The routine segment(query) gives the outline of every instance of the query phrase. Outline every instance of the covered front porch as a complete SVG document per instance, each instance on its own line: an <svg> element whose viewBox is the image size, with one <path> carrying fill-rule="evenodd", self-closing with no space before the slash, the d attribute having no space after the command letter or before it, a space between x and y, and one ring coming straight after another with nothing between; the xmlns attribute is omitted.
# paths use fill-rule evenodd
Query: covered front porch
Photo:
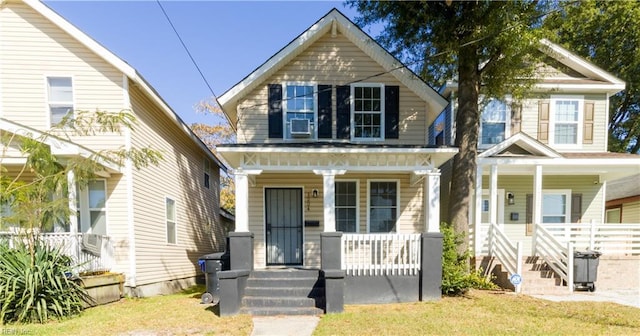
<svg viewBox="0 0 640 336"><path fill-rule="evenodd" d="M322 144L278 144L262 145L229 145L220 147L219 152L234 169L236 184L236 229L230 236L231 270L246 270L291 267L321 270L328 292L332 278L340 283L343 291L338 297L347 302L359 302L408 301L440 295L441 260L442 244L439 231L440 173L437 167L457 153L457 149L407 146ZM408 296L397 293L398 288L408 288L415 291ZM433 284L421 284L427 274L434 274ZM435 261L439 264L425 271L424 262ZM387 282L386 288L377 286L378 279ZM420 294L420 288L428 288L429 294ZM396 295L380 299L396 289ZM328 300L327 312L331 310Z"/></svg>

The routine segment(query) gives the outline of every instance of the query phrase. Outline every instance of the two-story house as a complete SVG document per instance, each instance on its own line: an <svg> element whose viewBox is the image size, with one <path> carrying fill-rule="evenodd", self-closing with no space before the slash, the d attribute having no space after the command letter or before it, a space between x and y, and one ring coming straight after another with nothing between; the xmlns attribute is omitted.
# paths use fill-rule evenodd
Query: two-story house
<svg viewBox="0 0 640 336"><path fill-rule="evenodd" d="M150 147L164 155L160 163L141 170L135 169L129 159L122 165L104 159L99 162L103 166L85 188L77 187L73 175L68 176L68 195L72 216L52 232L43 234L43 238L51 243L64 244L69 253L80 262L91 261L93 268L124 274L126 293L133 296L144 296L173 291L193 283L200 272L198 257L204 254L224 250L224 233L219 212L219 170L224 167L214 154L199 140L136 70L39 1L0 1L0 131L4 136L14 134L36 138L67 114L82 111L128 112L138 120L133 128L119 133L106 133L87 136L73 136L69 139L49 137L45 140L53 155L64 158L77 156L92 157L101 150ZM18 151L19 143L14 142L2 149L2 173L16 176L25 164L25 157ZM2 231L0 238L10 238L11 233Z"/></svg>
<svg viewBox="0 0 640 336"><path fill-rule="evenodd" d="M640 241L632 235L640 230L640 226L615 226L605 224L605 207L608 181L640 172L640 155L607 152L609 97L626 88L623 81L548 40L541 40L539 51L545 56L537 68L539 81L534 85L526 98L518 101L508 96L501 99L487 99L482 102L475 190L470 214L471 248L479 266L492 268L496 259L510 274L527 272L517 267L523 258L533 261L539 256L543 267L549 267L565 281L570 283L571 267L566 243L573 243L572 248L578 250L590 249L602 252L600 284L607 288L631 287L640 285L638 259L617 271L607 267L607 260L622 255L640 255ZM452 102L429 128L430 144L453 144L455 135L456 83L450 83L440 90ZM442 166L442 220L448 221L447 202L451 177L451 162ZM525 281L521 290L532 292L542 288ZM610 274L626 270L630 273L623 280ZM525 280L530 281L536 274L527 274ZM516 246L519 241L521 245L519 258ZM541 266L527 265L529 269Z"/></svg>
<svg viewBox="0 0 640 336"><path fill-rule="evenodd" d="M345 302L392 301L418 298L419 280L405 280L401 275L419 274L420 233L439 233L439 166L454 156L458 149L428 145L427 128L447 105L447 100L413 73L335 8L221 96L218 101L237 131L237 144L218 146L218 152L234 170L236 182L236 232L231 233L231 269L264 269L288 267L343 270L347 272ZM253 252L242 261L234 262L240 251L234 251L234 239L249 239L244 251ZM433 274L436 279L431 287L439 298L440 268L435 266ZM325 239L337 236L337 242L332 251ZM369 276L370 286L363 286L364 275ZM441 252L432 255L440 262ZM381 281L375 286L375 276Z"/></svg>

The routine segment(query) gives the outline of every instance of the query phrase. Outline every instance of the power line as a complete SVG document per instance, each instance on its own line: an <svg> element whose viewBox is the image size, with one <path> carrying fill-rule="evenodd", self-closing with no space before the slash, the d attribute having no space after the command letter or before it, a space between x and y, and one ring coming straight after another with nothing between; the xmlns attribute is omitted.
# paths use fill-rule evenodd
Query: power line
<svg viewBox="0 0 640 336"><path fill-rule="evenodd" d="M168 15L161 3L160 0L156 0L156 1L164 15L180 42L186 52L203 80L217 103L217 97L208 81L201 70L191 53L178 32Z"/></svg>

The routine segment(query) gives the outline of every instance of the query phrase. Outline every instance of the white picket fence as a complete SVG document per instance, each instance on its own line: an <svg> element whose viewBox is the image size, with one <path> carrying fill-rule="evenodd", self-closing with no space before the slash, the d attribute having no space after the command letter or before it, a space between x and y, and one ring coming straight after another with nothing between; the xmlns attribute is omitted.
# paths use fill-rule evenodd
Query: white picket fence
<svg viewBox="0 0 640 336"><path fill-rule="evenodd" d="M360 276L401 275L418 275L420 270L421 260L420 256L421 234L343 234L342 239L342 268L347 275Z"/></svg>
<svg viewBox="0 0 640 336"><path fill-rule="evenodd" d="M41 240L49 246L61 247L62 251L73 259L76 266L76 272L95 271L107 271L111 270L113 263L114 250L112 242L108 236L101 236L100 257L96 256L83 248L83 233L77 233L61 232L59 233L42 233L38 235ZM18 242L25 239L25 236L12 232L0 232L0 242L5 241L12 247Z"/></svg>

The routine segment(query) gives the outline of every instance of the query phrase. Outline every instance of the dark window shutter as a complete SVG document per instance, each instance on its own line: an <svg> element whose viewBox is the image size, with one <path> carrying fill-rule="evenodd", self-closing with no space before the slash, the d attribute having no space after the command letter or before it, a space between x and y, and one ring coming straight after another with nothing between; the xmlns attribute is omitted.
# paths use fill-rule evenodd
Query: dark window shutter
<svg viewBox="0 0 640 336"><path fill-rule="evenodd" d="M268 138L283 138L283 120L282 97L282 85L278 84L268 84Z"/></svg>
<svg viewBox="0 0 640 336"><path fill-rule="evenodd" d="M385 138L390 139L399 139L399 86L385 86Z"/></svg>
<svg viewBox="0 0 640 336"><path fill-rule="evenodd" d="M332 85L318 85L318 138L332 138Z"/></svg>
<svg viewBox="0 0 640 336"><path fill-rule="evenodd" d="M339 139L350 139L350 115L351 111L350 104L350 86L337 86L336 89L337 109L336 113L337 119L337 128L336 137Z"/></svg>
<svg viewBox="0 0 640 336"><path fill-rule="evenodd" d="M549 101L539 101L539 121L538 136L538 140L543 143L548 143L549 139L549 108L550 104Z"/></svg>
<svg viewBox="0 0 640 336"><path fill-rule="evenodd" d="M582 211L582 194L572 194L571 197L571 223L578 223L581 221Z"/></svg>
<svg viewBox="0 0 640 336"><path fill-rule="evenodd" d="M531 194L527 194L526 197L525 218L526 216L526 235L530 237L533 233L533 195Z"/></svg>
<svg viewBox="0 0 640 336"><path fill-rule="evenodd" d="M592 144L594 139L593 140L594 134L594 101L584 101L584 109L583 142L585 144Z"/></svg>

